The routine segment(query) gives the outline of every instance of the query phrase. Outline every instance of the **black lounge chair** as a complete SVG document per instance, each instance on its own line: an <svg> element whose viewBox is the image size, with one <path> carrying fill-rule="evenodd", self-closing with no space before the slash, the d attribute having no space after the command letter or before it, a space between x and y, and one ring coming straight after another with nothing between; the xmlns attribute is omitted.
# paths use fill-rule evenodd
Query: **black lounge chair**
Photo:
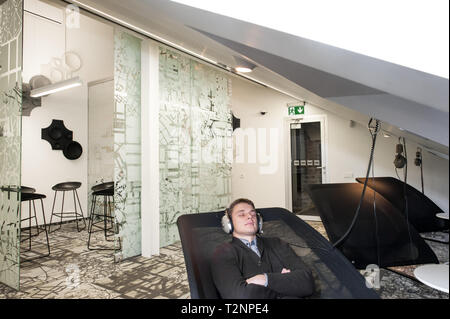
<svg viewBox="0 0 450 319"><path fill-rule="evenodd" d="M415 228L419 233L440 231L444 230L448 230L449 226L448 221L436 217L436 214L443 212L436 204L425 195L410 185L406 184L406 191L408 206L408 220ZM404 189L405 183L402 181L392 177L376 177L374 178L369 178L368 181L367 186L371 188L391 202L401 213L405 215L405 206ZM357 182L364 184L366 178L356 178Z"/></svg>
<svg viewBox="0 0 450 319"><path fill-rule="evenodd" d="M295 215L282 208L265 208L256 210L261 214L264 221L263 228L264 236L277 237L289 243L294 250L312 270L317 290L311 298L336 298L349 299L353 298L376 299L380 297L373 289L367 288L365 279L341 253L338 249L333 248L327 240L314 229ZM220 295L214 285L210 270L209 261L216 247L220 244L231 239L230 235L224 233L221 227L221 219L224 213L223 211L215 212L183 215L178 218L177 223L183 250L190 289L192 299L219 299Z"/></svg>
<svg viewBox="0 0 450 319"><path fill-rule="evenodd" d="M359 269L363 269L372 264L376 264L379 268L431 263L439 263L435 254L420 236L414 227L408 223L402 214L384 197L367 187L357 220L347 238L337 246L348 259ZM342 183L340 184L322 184L308 185L307 189L319 213L329 238L332 243L338 242L346 232L351 224L357 209L364 185L357 183ZM375 199L375 214L374 211L374 197Z"/></svg>

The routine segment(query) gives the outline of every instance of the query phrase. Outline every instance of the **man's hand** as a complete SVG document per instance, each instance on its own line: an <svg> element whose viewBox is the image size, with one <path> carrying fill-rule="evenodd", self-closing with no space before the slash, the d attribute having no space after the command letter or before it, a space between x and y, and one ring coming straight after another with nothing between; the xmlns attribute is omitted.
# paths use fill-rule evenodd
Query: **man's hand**
<svg viewBox="0 0 450 319"><path fill-rule="evenodd" d="M266 278L264 274L259 274L247 279L247 281L246 279L247 284L254 284L258 285L265 286L266 282Z"/></svg>
<svg viewBox="0 0 450 319"><path fill-rule="evenodd" d="M249 284L254 284L264 286L266 285L266 276L263 274L259 274L247 279L246 278L246 283ZM281 272L282 274L289 273L290 273L290 269L283 268Z"/></svg>

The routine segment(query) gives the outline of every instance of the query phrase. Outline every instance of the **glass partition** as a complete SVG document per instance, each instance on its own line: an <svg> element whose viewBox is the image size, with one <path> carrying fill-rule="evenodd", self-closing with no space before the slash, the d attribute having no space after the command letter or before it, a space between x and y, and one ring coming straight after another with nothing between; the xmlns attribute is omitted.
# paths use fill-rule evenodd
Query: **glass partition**
<svg viewBox="0 0 450 319"><path fill-rule="evenodd" d="M113 128L114 150L114 177L115 187L114 200L115 218L118 229L118 234L116 242L116 259L127 258L141 254L141 134L141 39L115 28L114 35L114 120Z"/></svg>
<svg viewBox="0 0 450 319"><path fill-rule="evenodd" d="M21 158L21 119L22 97L22 36L23 4L22 0L9 0L0 2L0 112L0 184L1 188L0 197L0 282L19 290L20 281L20 212Z"/></svg>
<svg viewBox="0 0 450 319"><path fill-rule="evenodd" d="M109 78L88 83L88 179L88 210L91 214L92 204L92 187L99 184L114 181L114 141L113 130L114 98L114 78ZM102 200L96 200L94 215L103 215L105 202ZM113 248L113 244L109 243L105 241L94 245L105 248ZM110 204L109 209L114 208Z"/></svg>
<svg viewBox="0 0 450 319"><path fill-rule="evenodd" d="M230 104L231 100L231 81L225 74L169 49L161 48L159 60L160 115L159 119L160 137L160 246L169 245L180 239L176 222L179 215L222 210L230 203L231 195L232 132Z"/></svg>

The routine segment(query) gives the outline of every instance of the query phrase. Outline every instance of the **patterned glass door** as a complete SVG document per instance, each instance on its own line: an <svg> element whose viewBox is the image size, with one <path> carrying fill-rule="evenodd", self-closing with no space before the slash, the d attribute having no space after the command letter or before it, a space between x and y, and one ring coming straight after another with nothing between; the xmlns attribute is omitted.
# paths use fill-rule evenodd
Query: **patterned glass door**
<svg viewBox="0 0 450 319"><path fill-rule="evenodd" d="M319 217L318 213L314 208L313 202L306 191L307 184L322 184L322 170L323 168L321 147L322 149L321 130L320 122L310 122L308 123L299 123L291 124L290 130L291 132L291 163L292 185L292 198L293 212L304 217L309 216Z"/></svg>
<svg viewBox="0 0 450 319"><path fill-rule="evenodd" d="M115 184L114 201L114 207L115 221L117 225L115 243L116 248L115 257L116 261L140 255L142 251L141 240L141 120L141 40L133 35L116 28L114 32L114 113L113 135L114 147L114 180Z"/></svg>
<svg viewBox="0 0 450 319"><path fill-rule="evenodd" d="M19 290L20 244L20 194L19 190L21 183L21 131L22 85L21 73L22 69L22 42L23 0L2 0L0 4L0 185L1 189L0 194L0 282Z"/></svg>

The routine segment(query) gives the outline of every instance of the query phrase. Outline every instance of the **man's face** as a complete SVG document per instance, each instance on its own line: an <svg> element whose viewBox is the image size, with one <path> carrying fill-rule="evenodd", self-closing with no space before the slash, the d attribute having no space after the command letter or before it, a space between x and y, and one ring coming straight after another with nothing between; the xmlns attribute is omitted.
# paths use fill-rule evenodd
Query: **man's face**
<svg viewBox="0 0 450 319"><path fill-rule="evenodd" d="M257 230L257 221L256 212L254 208L250 205L246 203L240 203L233 207L233 211L231 213L232 220L234 229L233 234L236 236L252 236L256 234Z"/></svg>

